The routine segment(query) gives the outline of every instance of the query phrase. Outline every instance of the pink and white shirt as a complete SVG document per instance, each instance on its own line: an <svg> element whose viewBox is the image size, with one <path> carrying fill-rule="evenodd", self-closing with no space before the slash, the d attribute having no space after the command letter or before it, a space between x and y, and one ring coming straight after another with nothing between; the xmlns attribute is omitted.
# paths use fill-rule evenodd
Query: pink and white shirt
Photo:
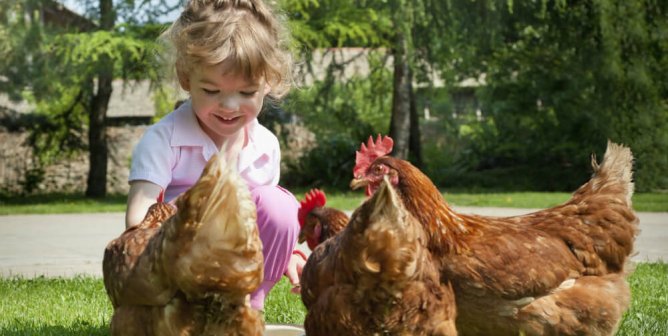
<svg viewBox="0 0 668 336"><path fill-rule="evenodd" d="M133 151L129 181L144 180L157 184L165 190L165 201L169 201L187 190L197 181L209 159L219 151L215 144L201 128L191 107L191 102L187 101L155 124L149 127ZM256 119L247 125L248 143L241 151L238 158L238 170L251 189L261 185L277 185L280 177L280 147L276 137Z"/></svg>

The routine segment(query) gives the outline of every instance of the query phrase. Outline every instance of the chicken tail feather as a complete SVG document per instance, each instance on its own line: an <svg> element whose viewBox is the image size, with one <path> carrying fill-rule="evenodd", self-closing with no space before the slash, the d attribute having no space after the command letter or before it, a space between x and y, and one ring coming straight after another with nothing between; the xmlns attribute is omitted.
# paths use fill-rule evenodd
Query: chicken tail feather
<svg viewBox="0 0 668 336"><path fill-rule="evenodd" d="M631 206L631 197L634 191L634 184L632 177L633 155L628 147L608 141L607 148L603 160L600 165L597 163L595 155L592 155L592 166L594 170L594 176L591 181L601 189L614 185L623 188L623 194L625 195L627 204Z"/></svg>

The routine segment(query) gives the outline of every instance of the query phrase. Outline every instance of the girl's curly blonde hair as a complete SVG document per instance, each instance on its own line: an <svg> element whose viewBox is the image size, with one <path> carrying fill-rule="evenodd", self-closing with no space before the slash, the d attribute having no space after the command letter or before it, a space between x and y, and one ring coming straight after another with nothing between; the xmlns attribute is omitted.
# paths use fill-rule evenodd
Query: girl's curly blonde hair
<svg viewBox="0 0 668 336"><path fill-rule="evenodd" d="M197 65L215 65L225 61L229 66L228 73L240 75L253 80L263 79L271 86L271 96L278 98L283 96L290 89L292 82L292 57L289 46L289 38L283 21L279 19L269 6L261 0L189 0L179 18L162 35L162 39L170 44L173 50L174 63L177 73L184 74L192 70Z"/></svg>

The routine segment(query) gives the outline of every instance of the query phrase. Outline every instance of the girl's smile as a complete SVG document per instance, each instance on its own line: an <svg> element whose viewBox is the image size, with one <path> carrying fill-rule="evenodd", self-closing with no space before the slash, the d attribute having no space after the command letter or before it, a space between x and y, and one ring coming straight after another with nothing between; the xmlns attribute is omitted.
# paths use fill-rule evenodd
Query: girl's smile
<svg viewBox="0 0 668 336"><path fill-rule="evenodd" d="M216 114L212 115L217 119L223 124L229 127L230 126L234 126L236 123L241 121L243 119L240 117L224 117Z"/></svg>

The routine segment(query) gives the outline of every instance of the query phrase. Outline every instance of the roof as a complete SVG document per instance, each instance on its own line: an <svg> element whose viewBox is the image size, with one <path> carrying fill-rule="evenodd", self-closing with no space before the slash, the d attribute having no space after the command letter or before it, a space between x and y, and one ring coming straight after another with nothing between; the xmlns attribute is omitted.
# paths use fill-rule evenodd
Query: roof
<svg viewBox="0 0 668 336"><path fill-rule="evenodd" d="M94 22L78 14L64 6L62 3L52 0L44 0L43 5L41 8L41 16L45 24L66 28L74 28L80 31L89 31L94 30L97 26Z"/></svg>

